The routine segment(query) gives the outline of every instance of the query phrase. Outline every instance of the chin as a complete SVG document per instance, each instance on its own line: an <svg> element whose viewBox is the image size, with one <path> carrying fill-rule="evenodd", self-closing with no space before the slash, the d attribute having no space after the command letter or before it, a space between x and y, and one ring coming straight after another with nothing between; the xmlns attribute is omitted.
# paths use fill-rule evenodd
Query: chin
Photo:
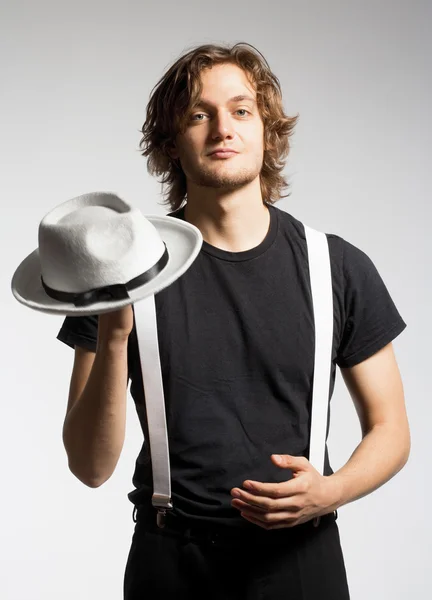
<svg viewBox="0 0 432 600"><path fill-rule="evenodd" d="M240 167L229 160L220 160L205 164L197 165L185 171L185 176L199 186L214 188L238 188L249 184L256 179L260 175L262 164L255 164L248 167ZM227 164L231 162L231 165Z"/></svg>
<svg viewBox="0 0 432 600"><path fill-rule="evenodd" d="M217 188L236 189L248 185L254 181L257 177L255 174L247 176L244 174L240 174L237 176L225 176L213 177L209 176L205 177L202 177L197 180L197 184L204 187Z"/></svg>

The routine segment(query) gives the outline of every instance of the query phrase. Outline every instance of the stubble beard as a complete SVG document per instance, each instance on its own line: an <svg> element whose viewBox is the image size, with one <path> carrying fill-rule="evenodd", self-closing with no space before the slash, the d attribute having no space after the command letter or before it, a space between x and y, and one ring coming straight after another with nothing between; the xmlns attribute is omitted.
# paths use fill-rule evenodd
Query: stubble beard
<svg viewBox="0 0 432 600"><path fill-rule="evenodd" d="M222 169L218 170L204 167L194 168L188 176L197 186L218 189L235 190L247 185L256 179L260 173L262 165L257 164L252 168L242 167L232 172Z"/></svg>

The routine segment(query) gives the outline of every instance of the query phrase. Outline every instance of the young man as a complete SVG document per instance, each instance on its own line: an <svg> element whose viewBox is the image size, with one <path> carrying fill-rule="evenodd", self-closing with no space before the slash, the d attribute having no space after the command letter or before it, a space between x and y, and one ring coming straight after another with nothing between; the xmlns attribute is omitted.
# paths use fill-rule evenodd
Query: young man
<svg viewBox="0 0 432 600"><path fill-rule="evenodd" d="M308 461L311 386L314 364L314 331L304 227L296 218L274 206L287 184L281 173L297 117L285 116L278 81L261 55L245 43L229 48L210 45L197 47L180 58L160 80L150 97L141 145L151 173L163 176L172 217L184 219L200 228L204 241L200 255L186 273L156 297L158 332L169 435L173 506L164 528L158 527L151 503L152 473L146 418L132 307L96 317L66 317L58 338L76 349L64 434L71 471L86 484L95 488L105 482L115 469L124 441L126 394L128 379L145 439L136 463L130 499L137 509L137 521L125 573L124 599L161 598L347 600L349 593L337 522L337 508L369 494L394 476L408 460L410 439L401 380L391 342L406 327L372 261L362 251L336 235L328 234L334 302L334 326L330 398L338 365L358 411L363 437L347 464L334 474L326 451L324 475L319 474ZM321 516L319 527L312 526L316 516Z"/></svg>

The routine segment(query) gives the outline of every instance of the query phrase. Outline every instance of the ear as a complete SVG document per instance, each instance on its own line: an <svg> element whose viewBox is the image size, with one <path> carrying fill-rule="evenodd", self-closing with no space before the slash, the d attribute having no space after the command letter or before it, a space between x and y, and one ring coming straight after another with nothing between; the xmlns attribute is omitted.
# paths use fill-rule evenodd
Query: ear
<svg viewBox="0 0 432 600"><path fill-rule="evenodd" d="M170 157L171 158L175 160L179 158L179 155L175 143L173 143L173 145L168 148L167 147L167 152Z"/></svg>

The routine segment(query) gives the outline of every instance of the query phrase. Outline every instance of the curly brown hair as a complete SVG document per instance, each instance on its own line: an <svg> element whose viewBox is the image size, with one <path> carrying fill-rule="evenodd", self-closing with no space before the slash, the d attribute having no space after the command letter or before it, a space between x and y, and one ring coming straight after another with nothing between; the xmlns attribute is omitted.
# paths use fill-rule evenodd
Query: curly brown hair
<svg viewBox="0 0 432 600"><path fill-rule="evenodd" d="M280 199L291 194L282 195L282 190L289 187L287 179L282 173L290 148L289 140L299 116L289 117L283 111L280 81L272 72L266 59L256 48L243 41L232 46L209 44L201 45L193 48L179 58L166 72L152 90L147 107L146 119L141 130L143 135L139 145L142 156L148 157L147 168L149 173L161 177L160 183L167 186L164 204L170 205L172 211L178 210L187 196L186 177L178 161L170 157L169 150L173 146L177 133L185 131L187 112L198 102L202 89L199 72L216 64L230 63L236 65L244 70L255 87L258 107L264 126L264 150L263 163L260 175L260 182L263 201L273 204Z"/></svg>

